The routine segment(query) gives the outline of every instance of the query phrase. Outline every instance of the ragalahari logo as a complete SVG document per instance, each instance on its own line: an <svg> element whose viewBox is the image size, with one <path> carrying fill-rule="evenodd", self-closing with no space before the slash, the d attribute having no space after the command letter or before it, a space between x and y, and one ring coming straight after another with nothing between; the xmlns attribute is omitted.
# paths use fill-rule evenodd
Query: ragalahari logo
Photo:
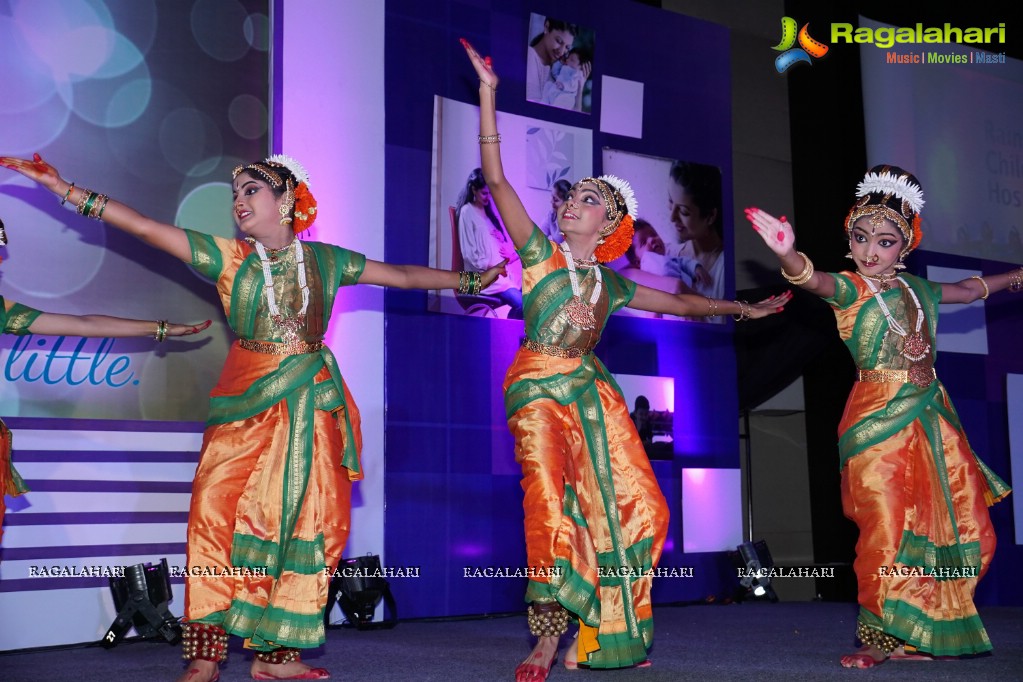
<svg viewBox="0 0 1023 682"><path fill-rule="evenodd" d="M782 52L775 60L776 69L780 75L795 64L801 62L812 64L812 59L819 59L826 55L829 49L827 45L816 40L809 35L808 28L809 24L805 24L797 33L797 23L793 18L786 16L781 19L782 27L782 38L778 45L771 49ZM793 47L798 42L799 47Z"/></svg>

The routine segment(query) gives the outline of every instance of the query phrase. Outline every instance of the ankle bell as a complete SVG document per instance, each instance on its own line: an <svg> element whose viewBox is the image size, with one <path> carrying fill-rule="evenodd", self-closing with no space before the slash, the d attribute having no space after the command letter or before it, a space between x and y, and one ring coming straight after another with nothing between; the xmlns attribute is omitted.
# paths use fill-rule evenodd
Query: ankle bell
<svg viewBox="0 0 1023 682"><path fill-rule="evenodd" d="M527 620L531 634L536 637L553 636L560 636L567 632L569 623L569 612L557 602L535 602L529 605L527 613Z"/></svg>
<svg viewBox="0 0 1023 682"><path fill-rule="evenodd" d="M190 622L183 625L182 632L182 657L186 660L206 660L221 663L227 659L228 634L220 627L215 625L199 622Z"/></svg>
<svg viewBox="0 0 1023 682"><path fill-rule="evenodd" d="M269 651L265 651L256 652L255 656L260 661L275 665L283 664L300 660L300 650L293 648L282 647Z"/></svg>

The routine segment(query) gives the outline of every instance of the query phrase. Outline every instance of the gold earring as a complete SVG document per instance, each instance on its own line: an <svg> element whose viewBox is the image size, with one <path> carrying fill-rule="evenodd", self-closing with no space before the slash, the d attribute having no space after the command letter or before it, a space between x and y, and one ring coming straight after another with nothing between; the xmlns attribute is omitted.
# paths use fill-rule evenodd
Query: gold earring
<svg viewBox="0 0 1023 682"><path fill-rule="evenodd" d="M295 196L293 191L289 190L284 193L283 201L279 208L281 216L280 225L286 225L292 223L291 213L295 204Z"/></svg>
<svg viewBox="0 0 1023 682"><path fill-rule="evenodd" d="M852 259L854 259L854 257L851 251L849 253L845 254L845 258Z"/></svg>

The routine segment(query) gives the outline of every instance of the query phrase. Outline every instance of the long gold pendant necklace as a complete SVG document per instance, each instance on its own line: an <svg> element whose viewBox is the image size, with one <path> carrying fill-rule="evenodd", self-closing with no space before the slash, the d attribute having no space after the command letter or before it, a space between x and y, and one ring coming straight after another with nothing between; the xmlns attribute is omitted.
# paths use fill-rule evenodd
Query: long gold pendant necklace
<svg viewBox="0 0 1023 682"><path fill-rule="evenodd" d="M566 312L571 323L579 329L588 330L596 328L596 320L594 310L602 289L602 277L599 265L594 265L593 270L596 282L588 303L584 302L581 297L581 291L574 258L567 242L562 242L560 246L566 258L573 298L565 307Z"/></svg>
<svg viewBox="0 0 1023 682"><path fill-rule="evenodd" d="M305 328L307 310L310 296L304 263L304 253L300 242L296 237L293 241L293 247L298 274L298 280L302 297L302 307L296 316L284 316L277 305L273 285L273 279L270 267L271 260L268 256L266 247L257 240L253 243L260 258L264 277L264 289L270 314L270 320L278 335L284 343L294 343L300 341L299 331Z"/></svg>
<svg viewBox="0 0 1023 682"><path fill-rule="evenodd" d="M915 292L902 277L896 275L893 279L898 280L905 291L909 294L916 308L916 318L913 332L909 333L902 327L894 317L884 300L881 293L869 277L864 277L865 282L875 298L887 321L889 329L895 333L903 339L901 355L913 363L909 371L909 377L911 382L923 387L928 386L934 378L933 369L930 363L925 361L930 356L931 346L922 333L924 315L920 301Z"/></svg>

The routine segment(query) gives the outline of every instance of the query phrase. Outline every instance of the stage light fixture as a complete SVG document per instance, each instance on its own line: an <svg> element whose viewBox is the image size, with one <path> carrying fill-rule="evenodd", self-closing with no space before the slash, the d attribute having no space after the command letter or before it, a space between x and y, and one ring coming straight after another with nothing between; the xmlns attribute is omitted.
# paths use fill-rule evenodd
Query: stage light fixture
<svg viewBox="0 0 1023 682"><path fill-rule="evenodd" d="M100 644L109 649L117 644L132 626L142 638L154 638L161 637L171 644L179 643L181 636L181 628L177 618L170 613L168 605L173 598L167 561L165 557L157 564L139 564L124 567L124 577L110 577L110 587L117 616L102 639Z"/></svg>
<svg viewBox="0 0 1023 682"><path fill-rule="evenodd" d="M773 602L777 602L778 598L772 585L769 573L774 566L766 541L761 540L754 542L747 541L737 546L736 550L728 553L736 569L738 569L740 586L736 593L736 602L752 598L758 599L766 598Z"/></svg>
<svg viewBox="0 0 1023 682"><path fill-rule="evenodd" d="M341 560L336 573L329 584L327 606L325 612L325 625L329 625L329 615L335 600L344 615L347 624L360 630L393 628L397 622L397 607L388 582L384 577L379 555L366 555ZM378 622L374 622L376 608L382 600L385 605L385 620Z"/></svg>

